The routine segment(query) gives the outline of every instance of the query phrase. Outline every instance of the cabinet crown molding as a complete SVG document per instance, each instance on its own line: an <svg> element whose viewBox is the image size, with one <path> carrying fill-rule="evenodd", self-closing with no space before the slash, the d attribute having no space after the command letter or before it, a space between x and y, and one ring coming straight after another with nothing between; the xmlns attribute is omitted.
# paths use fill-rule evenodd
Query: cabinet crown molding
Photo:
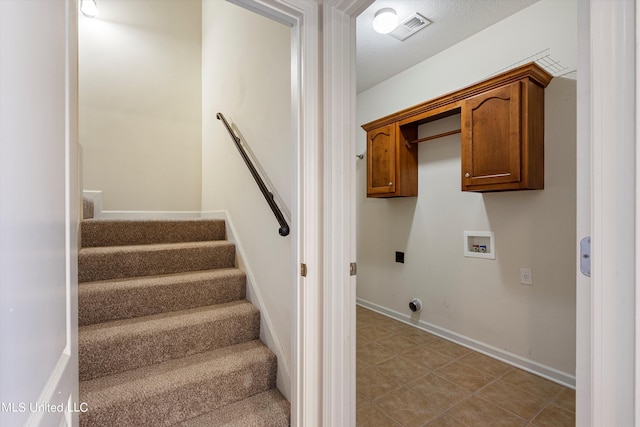
<svg viewBox="0 0 640 427"><path fill-rule="evenodd" d="M554 77L534 62L531 62L489 78L461 89L399 111L368 123L361 125L366 132L391 123L398 122L403 125L428 119L435 116L445 116L460 109L461 101L498 87L526 78L545 89Z"/></svg>

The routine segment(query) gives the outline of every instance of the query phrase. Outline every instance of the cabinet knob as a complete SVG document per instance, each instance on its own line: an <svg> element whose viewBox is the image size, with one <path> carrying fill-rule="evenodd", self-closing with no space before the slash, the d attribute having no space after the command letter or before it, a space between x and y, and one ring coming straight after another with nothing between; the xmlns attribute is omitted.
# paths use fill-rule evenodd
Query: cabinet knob
<svg viewBox="0 0 640 427"><path fill-rule="evenodd" d="M390 182L389 181L388 186L392 186L393 184L394 183Z"/></svg>
<svg viewBox="0 0 640 427"><path fill-rule="evenodd" d="M470 173L466 172L468 173L465 173L465 177L468 178L470 177Z"/></svg>

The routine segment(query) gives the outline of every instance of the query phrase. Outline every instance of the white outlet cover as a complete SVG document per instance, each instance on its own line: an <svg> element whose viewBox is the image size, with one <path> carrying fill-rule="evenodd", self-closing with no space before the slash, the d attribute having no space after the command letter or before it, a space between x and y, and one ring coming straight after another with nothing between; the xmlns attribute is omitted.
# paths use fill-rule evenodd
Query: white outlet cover
<svg viewBox="0 0 640 427"><path fill-rule="evenodd" d="M520 283L524 285L532 285L532 272L530 268L521 268L520 271Z"/></svg>

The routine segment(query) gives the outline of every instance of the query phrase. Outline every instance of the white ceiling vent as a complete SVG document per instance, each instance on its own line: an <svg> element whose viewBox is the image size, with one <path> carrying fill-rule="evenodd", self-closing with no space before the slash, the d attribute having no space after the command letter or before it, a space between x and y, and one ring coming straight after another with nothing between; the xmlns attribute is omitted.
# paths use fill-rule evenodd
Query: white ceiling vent
<svg viewBox="0 0 640 427"><path fill-rule="evenodd" d="M418 13L414 13L405 19L391 32L388 34L399 40L403 41L414 34L432 23L426 18Z"/></svg>

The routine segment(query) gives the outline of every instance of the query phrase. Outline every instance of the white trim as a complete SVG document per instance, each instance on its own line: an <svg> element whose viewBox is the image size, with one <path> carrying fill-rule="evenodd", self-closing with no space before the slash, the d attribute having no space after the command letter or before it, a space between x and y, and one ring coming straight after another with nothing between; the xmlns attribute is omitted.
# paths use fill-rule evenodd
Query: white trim
<svg viewBox="0 0 640 427"><path fill-rule="evenodd" d="M636 183L635 161L636 157L636 22L635 0L606 1L602 0L590 0L590 57L591 123L592 236L591 372L591 426L636 426L635 411L635 376L637 363L635 326L637 309L635 305L636 253ZM582 406L579 411L588 410Z"/></svg>
<svg viewBox="0 0 640 427"><path fill-rule="evenodd" d="M635 163L636 167L635 174L635 259L635 284L640 283L640 171L638 167L640 164L639 136L640 130L638 126L640 122L640 72L640 56L636 47L635 68L636 72L635 79L635 143L636 151ZM636 291L635 296L635 356L634 365L635 369L634 384L634 414L636 425L640 420L640 315L639 311L640 303L640 292ZM640 9L636 1L635 16L635 45L640 47Z"/></svg>
<svg viewBox="0 0 640 427"><path fill-rule="evenodd" d="M226 240L235 244L236 250L237 267L245 272L247 279L247 299L259 309L261 322L260 333L260 339L277 355L278 365L276 383L278 388L288 400L291 395L291 369L284 352L283 346L277 336L271 332L275 330L269 311L267 309L260 291L260 287L247 260L242 243L239 239L232 221L227 211L211 211L209 212L202 212L202 218L209 219L221 219L225 221L226 225Z"/></svg>
<svg viewBox="0 0 640 427"><path fill-rule="evenodd" d="M36 402L20 402L27 405L27 409L30 413L23 427L36 427L44 425L51 425L60 419L64 420L68 411L73 408L68 408L68 398L70 393L73 393L74 386L70 380L76 377L78 371L72 372L73 368L72 360L74 356L62 352L56 363ZM55 411L39 410L32 411L31 405L34 405L34 409L40 405L46 405L46 407L55 407ZM63 408L63 411L57 411L58 408ZM75 385L77 394L77 382Z"/></svg>
<svg viewBox="0 0 640 427"><path fill-rule="evenodd" d="M292 369L291 426L315 426L321 423L322 392L321 373L322 366L321 353L321 297L320 293L322 276L321 239L321 171L320 112L319 25L317 1L309 0L231 0L236 4L273 19L292 25L292 48L291 52L292 80L292 129L294 176L292 211L292 228L291 237L294 247L292 258L292 350ZM301 262L308 266L306 277L302 277L298 272Z"/></svg>
<svg viewBox="0 0 640 427"><path fill-rule="evenodd" d="M355 137L356 93L355 70L355 19L373 0L329 0L322 3L323 124L322 145L323 167L323 285L322 294L323 310L323 375L322 426L346 426L355 425L356 388L355 343L355 318L356 284L355 276L350 276L349 263L356 261L355 210Z"/></svg>
<svg viewBox="0 0 640 427"><path fill-rule="evenodd" d="M66 0L66 32L65 111L66 115L65 144L65 235L66 315L67 329L66 346L48 384L51 388L45 388L44 392L49 393L57 392L56 396L50 396L48 402L55 400L67 406L61 425L75 426L79 424L79 414L68 406L79 402L78 357L78 253L80 245L80 224L82 217L80 150L78 134L78 112L79 108L78 93L78 1ZM33 425L44 425L40 421Z"/></svg>
<svg viewBox="0 0 640 427"><path fill-rule="evenodd" d="M576 181L576 260L580 260L580 246L579 242L583 237L591 236L591 192L590 169L591 160L590 127L590 36L589 2L578 2L578 53L577 86ZM580 261L575 265L576 277L576 426L591 426L591 383L590 379L591 361L591 297L592 283L591 278L583 275L580 271Z"/></svg>
<svg viewBox="0 0 640 427"><path fill-rule="evenodd" d="M570 388L575 389L576 380L575 376L569 374L520 356L500 349L421 320L417 322L407 315L384 307L368 301L358 298L357 304L368 309L424 331L428 332L445 339L473 350L523 370Z"/></svg>

